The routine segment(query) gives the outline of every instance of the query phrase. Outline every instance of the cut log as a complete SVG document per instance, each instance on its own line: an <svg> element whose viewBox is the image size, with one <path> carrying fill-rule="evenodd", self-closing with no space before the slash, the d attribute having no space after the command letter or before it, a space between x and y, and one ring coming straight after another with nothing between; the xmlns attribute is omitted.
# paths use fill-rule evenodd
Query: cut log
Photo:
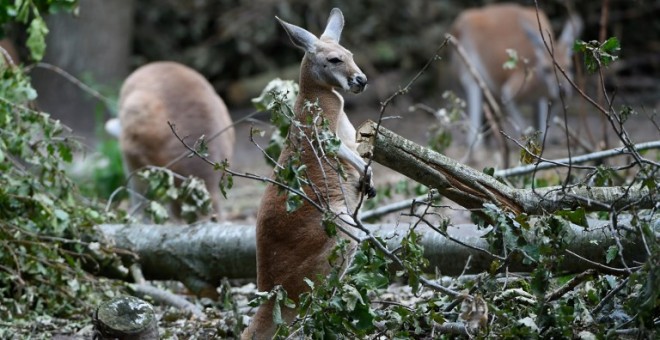
<svg viewBox="0 0 660 340"><path fill-rule="evenodd" d="M93 322L95 329L95 338L104 339L151 340L155 340L159 339L158 328L158 323L152 306L148 303L138 298L129 296L122 296L103 303L98 307L93 316Z"/></svg>

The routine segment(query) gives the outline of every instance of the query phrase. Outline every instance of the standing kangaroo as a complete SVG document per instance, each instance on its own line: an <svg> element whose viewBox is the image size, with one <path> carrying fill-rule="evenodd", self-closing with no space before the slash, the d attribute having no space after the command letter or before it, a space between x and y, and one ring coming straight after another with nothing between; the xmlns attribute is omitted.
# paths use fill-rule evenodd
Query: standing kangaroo
<svg viewBox="0 0 660 340"><path fill-rule="evenodd" d="M528 8L515 4L495 4L480 8L467 10L461 13L451 27L451 32L465 49L470 62L484 79L488 88L496 98L500 98L519 129L524 129L526 126L515 103L537 103L536 128L544 134L548 111L548 100L558 100L560 87L568 97L573 89L561 73L556 78L552 58L548 52L539 32L536 9L532 7ZM572 45L576 37L580 34L582 23L578 16L573 16L566 24L559 39L554 41L549 20L543 11L539 10L539 18L543 34L549 33L546 40L554 49L554 57L558 64L572 76ZM482 109L483 93L463 62L457 55L452 54L452 67L457 73L466 93L470 122L469 144L475 142L481 129L483 118ZM503 67L508 57L506 49L515 50L520 60L514 70ZM527 66L523 65L523 60L527 60Z"/></svg>
<svg viewBox="0 0 660 340"><path fill-rule="evenodd" d="M203 135L207 138L208 158L213 161L231 160L235 141L231 118L223 101L216 93L211 85L201 74L186 66L173 62L154 62L141 67L132 73L125 81L120 91L119 108L119 119L120 125L119 140L127 175L146 166L166 167L183 177L192 175L204 180L211 197L215 212L221 217L219 184L221 175L198 157L185 157L186 149L171 131L168 122L175 124L178 134L193 142ZM132 174L130 181L132 206L138 203L134 193L145 193L145 183ZM171 209L176 218L180 213L180 205L176 202ZM208 140L214 135L222 130L226 130L212 140Z"/></svg>
<svg viewBox="0 0 660 340"><path fill-rule="evenodd" d="M295 119L305 125L314 116L309 107L309 103L317 103L332 132L341 140L337 160L319 157L310 140L300 136L293 123L286 143L277 163L281 165L299 154L301 163L306 166L307 184L301 189L316 203L333 213L335 223L345 228L350 228L353 213L357 208L362 190L370 196L375 194L371 181L371 170L363 159L357 154L356 131L345 114L343 98L334 88L338 88L358 94L367 86L367 78L353 61L352 53L338 43L345 20L340 10L336 8L331 11L325 31L319 38L302 28L277 19L287 33L294 45L305 52L301 65L299 86L300 90L294 107ZM337 237L328 236L322 225L324 213L308 202L293 212L287 212L286 204L287 195L271 183L267 188L262 199L257 218L256 240L257 244L257 282L259 291L270 291L277 285L281 285L295 302L299 303L299 295L309 289L303 278L317 280L318 275L327 275L332 267L327 258L336 245ZM273 322L273 300L261 304L248 329L242 335L242 339L270 339L276 331L276 326ZM290 323L298 311L282 306L283 322ZM340 175L337 170L338 161L345 171ZM361 177L370 184L368 188L361 185ZM302 128L310 137L312 128ZM348 239L342 232L338 236Z"/></svg>

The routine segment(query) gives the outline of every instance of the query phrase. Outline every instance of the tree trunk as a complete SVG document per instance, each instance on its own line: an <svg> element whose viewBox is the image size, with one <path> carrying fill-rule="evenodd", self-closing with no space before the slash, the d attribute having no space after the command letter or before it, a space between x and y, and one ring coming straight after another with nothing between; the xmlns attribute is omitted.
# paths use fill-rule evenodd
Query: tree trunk
<svg viewBox="0 0 660 340"><path fill-rule="evenodd" d="M231 279L252 278L256 277L256 243L254 226L248 225L208 223L190 226L164 225L102 225L98 228L116 247L126 249L138 254L140 263L146 280L178 280L184 282L193 292L217 286L223 277ZM487 271L495 258L487 254L488 244L482 236L490 229L479 230L473 225L448 226L447 232L452 240L429 228L418 226L415 230L422 235L425 257L431 262L427 272L435 274L436 269L444 275L454 276L462 273L469 274ZM571 240L567 249L585 259L567 255L558 270L569 272L581 272L590 268L604 269L588 261L604 264L606 249L616 243L606 228L607 221L590 221L589 232L582 227L572 226L566 239ZM386 240L390 249L398 248L409 226L381 226L367 225L369 229ZM523 264L521 259L512 259L508 271L521 272L530 271L531 267ZM627 261L644 261L642 252L624 253ZM625 244L623 249L637 249L641 242L631 245Z"/></svg>
<svg viewBox="0 0 660 340"><path fill-rule="evenodd" d="M518 214L523 213L535 215L566 209L573 210L580 206L589 211L608 211L633 205L639 209L652 209L660 197L658 191L651 193L647 187L636 186L631 188L619 187L598 187L576 186L564 188L560 187L550 187L531 189L518 189L509 187L490 176L455 161L443 155L408 140L380 126L376 137L376 122L368 121L358 128L359 153L418 182L438 190L441 195L468 209L482 209L487 202Z"/></svg>
<svg viewBox="0 0 660 340"><path fill-rule="evenodd" d="M133 0L89 0L80 2L79 15L75 16L68 13L59 13L46 17L50 32L47 37L47 47L44 61L62 69L96 90L112 88L117 90L129 71L133 24ZM95 128L101 126L108 114L103 104L59 74L45 68L35 68L31 74L35 88L39 95L37 100L40 108L73 129L73 134L89 138L95 138ZM98 122L98 117L104 120Z"/></svg>

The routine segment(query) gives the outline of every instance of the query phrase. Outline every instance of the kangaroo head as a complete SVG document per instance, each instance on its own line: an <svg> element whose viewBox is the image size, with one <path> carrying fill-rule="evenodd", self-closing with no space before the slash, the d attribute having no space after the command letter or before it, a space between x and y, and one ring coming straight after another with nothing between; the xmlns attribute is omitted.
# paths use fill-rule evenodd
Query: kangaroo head
<svg viewBox="0 0 660 340"><path fill-rule="evenodd" d="M344 19L342 13L337 7L331 11L324 33L318 38L307 30L292 24L287 23L276 17L289 36L293 44L305 51L305 58L311 75L317 84L328 87L336 87L354 93L360 93L366 88L367 78L353 60L353 55L350 51L339 44L340 37L344 23Z"/></svg>

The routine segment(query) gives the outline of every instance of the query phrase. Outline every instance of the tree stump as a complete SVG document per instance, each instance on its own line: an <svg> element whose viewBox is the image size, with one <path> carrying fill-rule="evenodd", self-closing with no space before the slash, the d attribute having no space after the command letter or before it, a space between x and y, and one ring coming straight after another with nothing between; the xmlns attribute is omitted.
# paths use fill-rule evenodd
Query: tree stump
<svg viewBox="0 0 660 340"><path fill-rule="evenodd" d="M158 323L153 310L152 306L148 303L138 298L130 296L122 296L101 304L94 313L92 322L95 328L95 339L145 340L159 339L158 328Z"/></svg>

